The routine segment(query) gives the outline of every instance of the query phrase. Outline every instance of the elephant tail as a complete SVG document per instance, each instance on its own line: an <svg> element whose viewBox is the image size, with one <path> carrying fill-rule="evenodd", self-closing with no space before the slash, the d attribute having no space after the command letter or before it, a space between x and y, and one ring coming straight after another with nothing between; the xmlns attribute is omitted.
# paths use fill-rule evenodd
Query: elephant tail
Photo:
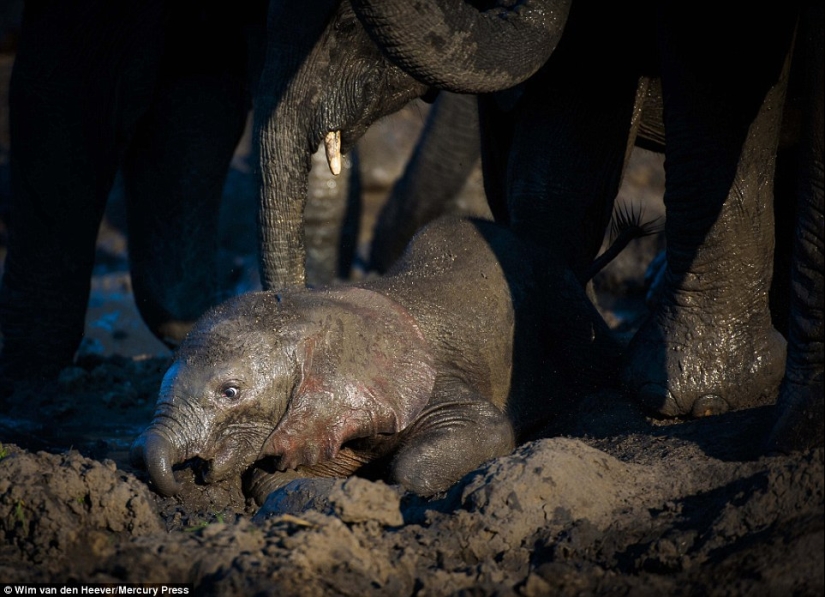
<svg viewBox="0 0 825 597"><path fill-rule="evenodd" d="M644 206L640 204L631 202L622 202L615 207L610 224L610 244L606 250L593 261L587 273L586 279L590 280L612 261L632 240L656 234L664 230L664 218L660 216L648 221L644 221Z"/></svg>

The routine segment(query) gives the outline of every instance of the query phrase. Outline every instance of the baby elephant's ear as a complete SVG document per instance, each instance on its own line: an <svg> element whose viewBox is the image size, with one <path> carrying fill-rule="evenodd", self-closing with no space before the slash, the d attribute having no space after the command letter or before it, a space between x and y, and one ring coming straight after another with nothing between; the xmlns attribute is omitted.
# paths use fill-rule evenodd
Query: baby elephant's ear
<svg viewBox="0 0 825 597"><path fill-rule="evenodd" d="M296 306L308 320L306 337L298 342L297 351L300 379L284 415L265 443L260 456L280 456L279 467L283 470L312 464L333 458L344 443L353 439L400 432L410 425L426 405L432 392L436 373L431 351L414 318L403 306L376 292L358 288L347 288L304 292L293 296Z"/></svg>

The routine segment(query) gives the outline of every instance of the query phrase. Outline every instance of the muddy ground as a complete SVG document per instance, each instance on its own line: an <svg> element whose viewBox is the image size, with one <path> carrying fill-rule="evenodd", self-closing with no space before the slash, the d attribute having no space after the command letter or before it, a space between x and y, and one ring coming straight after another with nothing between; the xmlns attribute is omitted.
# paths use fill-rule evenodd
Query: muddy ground
<svg viewBox="0 0 825 597"><path fill-rule="evenodd" d="M168 351L150 337L134 313L121 237L108 223L103 229L85 342L75 366L65 370L56 384L17 388L0 416L0 583L41 582L183 582L208 595L699 595L823 595L823 449L781 457L762 455L760 447L772 419L771 405L700 420L663 422L648 418L623 396L610 390L593 395L571 408L537 439L469 474L447 493L427 501L385 484L357 478L298 482L272 496L260 511L244 498L239 481L220 486L203 486L189 468L176 471L185 488L178 498L162 498L153 492L145 474L130 467L127 451L132 440L150 420L160 380L171 359ZM644 315L644 275L647 264L661 246L660 238L639 242L597 280L600 304L609 323L627 338ZM661 159L639 152L622 194L656 204L661 185ZM230 175L226 193L244 195L245 171L241 162ZM384 138L392 138L402 124L385 124ZM424 119L412 113L413 128ZM374 208L367 208L365 222L374 216Z"/></svg>

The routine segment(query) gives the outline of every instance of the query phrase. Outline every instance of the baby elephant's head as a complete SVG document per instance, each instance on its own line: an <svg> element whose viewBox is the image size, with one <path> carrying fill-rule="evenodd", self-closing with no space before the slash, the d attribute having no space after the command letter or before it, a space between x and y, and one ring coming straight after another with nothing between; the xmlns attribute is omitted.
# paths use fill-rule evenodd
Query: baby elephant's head
<svg viewBox="0 0 825 597"><path fill-rule="evenodd" d="M355 288L340 290L248 293L230 300L206 315L187 336L163 380L153 421L132 445L133 464L146 468L159 492L170 496L180 490L171 467L197 457L204 462L203 481L212 482L241 474L260 457L275 457L279 469L293 468L333 458L343 443L352 439L401 431L413 421L429 399L435 375L429 350L414 320L400 305L377 293Z"/></svg>

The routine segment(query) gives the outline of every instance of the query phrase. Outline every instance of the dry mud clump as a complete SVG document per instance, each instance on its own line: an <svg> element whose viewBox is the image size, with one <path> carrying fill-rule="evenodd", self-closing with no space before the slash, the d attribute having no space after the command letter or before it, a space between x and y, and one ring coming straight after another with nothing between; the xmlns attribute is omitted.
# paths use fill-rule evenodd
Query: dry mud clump
<svg viewBox="0 0 825 597"><path fill-rule="evenodd" d="M789 456L758 456L753 440L771 421L770 407L668 426L652 423L610 394L587 403L565 436L536 440L466 476L447 493L429 501L367 479L296 481L273 496L256 515L239 494L239 487L201 486L188 471L178 471L185 488L182 498L158 498L140 479L109 461L98 462L74 451L58 454L32 453L6 445L0 463L0 532L5 537L0 568L3 581L192 582L200 594L229 595L547 595L634 594L817 595L823 592L823 449Z"/></svg>
<svg viewBox="0 0 825 597"><path fill-rule="evenodd" d="M33 454L6 445L3 449L0 464L0 529L5 539L0 574L5 581L26 580L44 574L48 577L47 569L55 562L70 557L80 559L95 559L109 554L118 540L160 532L163 528L153 498L146 485L131 475L118 470L113 460L101 462L85 458L75 451L57 455L41 452Z"/></svg>

